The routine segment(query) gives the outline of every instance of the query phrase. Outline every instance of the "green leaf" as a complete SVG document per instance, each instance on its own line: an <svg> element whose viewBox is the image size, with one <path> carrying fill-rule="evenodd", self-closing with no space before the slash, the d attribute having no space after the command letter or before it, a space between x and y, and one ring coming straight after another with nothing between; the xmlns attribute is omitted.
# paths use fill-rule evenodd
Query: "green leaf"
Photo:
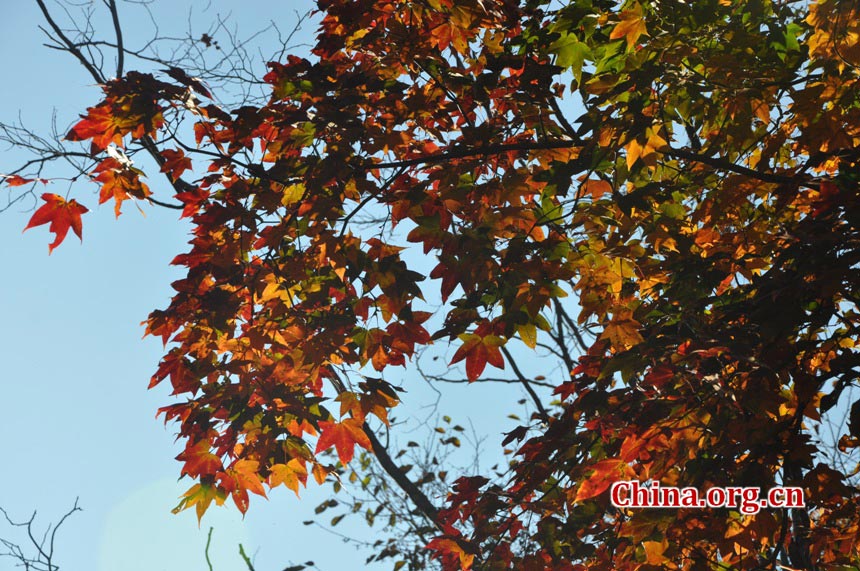
<svg viewBox="0 0 860 571"><path fill-rule="evenodd" d="M581 83L582 69L584 63L586 59L591 57L591 51L585 43L579 41L575 34L564 32L561 37L550 46L550 52L556 54L557 58L555 64L563 68L570 68L578 84Z"/></svg>
<svg viewBox="0 0 860 571"><path fill-rule="evenodd" d="M686 215L686 210L683 205L673 202L667 202L660 205L660 212L667 217L679 220L683 219Z"/></svg>

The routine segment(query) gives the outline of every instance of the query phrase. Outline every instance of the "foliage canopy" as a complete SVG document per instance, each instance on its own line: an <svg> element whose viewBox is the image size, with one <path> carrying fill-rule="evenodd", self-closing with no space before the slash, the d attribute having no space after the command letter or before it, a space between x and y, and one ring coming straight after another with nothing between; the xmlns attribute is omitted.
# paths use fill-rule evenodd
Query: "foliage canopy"
<svg viewBox="0 0 860 571"><path fill-rule="evenodd" d="M181 472L197 480L179 506L203 511L231 497L244 512L250 497L282 484L297 492L311 475L322 483L331 467L317 454L333 447L342 463L351 461L356 446L376 452L399 486L437 530L431 544L445 569L686 569L857 569L860 503L857 491L860 403L846 398L857 381L860 284L860 6L850 1L643 0L639 1L318 0L322 21L311 60L290 55L269 65L270 100L228 111L216 105L205 85L176 68L152 73L130 71L104 84L104 97L71 128L66 139L87 144L100 202L114 201L117 215L128 200L167 200L129 159L142 150L153 155L194 230L189 249L172 262L187 269L168 308L152 312L146 328L168 347L151 383L169 382L181 400L160 409L185 440ZM401 396L391 374L432 342L451 343L469 381L480 382L490 368L508 368L528 388L537 374L511 357L511 345L549 346L566 373L551 379L560 405L548 411L534 392L537 410L529 423L507 435L503 444L518 447L506 480L467 476L453 483L444 505L436 506L394 466L368 424L371 416L383 424ZM742 515L732 510L630 510L611 507L607 487L619 478L695 487L796 485L805 488L807 508ZM57 246L70 228L80 237L84 205L48 193L27 227L49 223ZM828 448L817 428L837 411L850 410L835 447ZM22 173L6 179L8 185L35 184ZM373 231L359 222L366 213L375 217Z"/></svg>

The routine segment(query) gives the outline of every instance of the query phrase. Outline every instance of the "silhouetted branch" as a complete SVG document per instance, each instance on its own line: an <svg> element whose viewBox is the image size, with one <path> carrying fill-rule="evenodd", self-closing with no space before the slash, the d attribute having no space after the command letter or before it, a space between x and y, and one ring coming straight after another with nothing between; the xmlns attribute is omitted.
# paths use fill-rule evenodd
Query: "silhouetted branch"
<svg viewBox="0 0 860 571"><path fill-rule="evenodd" d="M4 508L0 507L0 512L9 526L25 530L29 546L23 546L14 540L0 537L0 544L7 552L0 552L0 557L8 557L16 561L16 566L20 566L29 571L57 571L60 567L54 562L55 548L55 542L58 531L72 514L81 510L76 499L72 508L62 516L56 524L49 524L42 535L38 538L34 528L37 512L33 512L29 519L22 521L16 521L12 519Z"/></svg>

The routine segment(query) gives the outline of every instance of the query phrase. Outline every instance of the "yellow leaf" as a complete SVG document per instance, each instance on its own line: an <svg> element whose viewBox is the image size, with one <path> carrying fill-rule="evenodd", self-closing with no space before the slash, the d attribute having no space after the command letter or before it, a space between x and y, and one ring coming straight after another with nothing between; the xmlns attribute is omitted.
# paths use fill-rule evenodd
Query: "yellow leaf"
<svg viewBox="0 0 860 571"><path fill-rule="evenodd" d="M271 467L269 478L269 486L273 488L281 484L294 491L298 497L299 494L299 484L305 485L307 480L308 474L307 470L301 462L297 459L293 458L286 464L277 464Z"/></svg>
<svg viewBox="0 0 860 571"><path fill-rule="evenodd" d="M633 165L642 155L644 148L636 139L632 139L626 146L627 155L626 158L627 168L630 169Z"/></svg>
<svg viewBox="0 0 860 571"><path fill-rule="evenodd" d="M650 135L646 144L646 149L650 152L643 152L642 156L649 155L654 151L656 151L668 145L668 142L655 131L651 131L649 128Z"/></svg>
<svg viewBox="0 0 860 571"><path fill-rule="evenodd" d="M284 206L289 206L301 200L306 191L305 185L302 183L297 183L285 187L282 194L282 199L281 201Z"/></svg>
<svg viewBox="0 0 860 571"><path fill-rule="evenodd" d="M642 15L642 11L640 6L636 5L634 9L622 11L620 15L621 20L615 27L610 35L610 39L613 40L622 38L626 39L628 49L632 48L640 36L644 34L647 35L647 31L645 21Z"/></svg>
<svg viewBox="0 0 860 571"><path fill-rule="evenodd" d="M180 503L171 511L175 514L185 509L195 506L197 517L199 522L213 500L215 501L216 505L223 505L227 495L221 490L215 486L210 484L203 484L197 483L184 493Z"/></svg>
<svg viewBox="0 0 860 571"><path fill-rule="evenodd" d="M529 348L534 349L536 346L537 336L537 332L535 324L531 322L517 326L517 331L523 341Z"/></svg>
<svg viewBox="0 0 860 571"><path fill-rule="evenodd" d="M751 103L754 108L754 112L757 118L759 118L763 123L768 124L770 121L770 109L766 102L762 101L757 101L753 100Z"/></svg>
<svg viewBox="0 0 860 571"><path fill-rule="evenodd" d="M328 473L328 471L325 467L320 464L314 464L312 471L314 478L318 484L322 485L324 483Z"/></svg>
<svg viewBox="0 0 860 571"><path fill-rule="evenodd" d="M470 28L474 19L474 15L470 9L460 5L456 5L451 8L449 17L451 22L459 28L464 29Z"/></svg>
<svg viewBox="0 0 860 571"><path fill-rule="evenodd" d="M485 30L482 42L485 49L492 54L498 54L503 51L502 42L505 38L504 34L500 31L495 31Z"/></svg>
<svg viewBox="0 0 860 571"><path fill-rule="evenodd" d="M644 541L642 545L644 549L646 557L646 563L650 565L661 565L666 562L666 559L664 553L669 544L664 540L663 542L651 541Z"/></svg>
<svg viewBox="0 0 860 571"><path fill-rule="evenodd" d="M599 339L608 339L614 348L621 350L625 350L645 340L639 332L640 323L632 318L632 311L626 309L613 314L612 320L605 327Z"/></svg>

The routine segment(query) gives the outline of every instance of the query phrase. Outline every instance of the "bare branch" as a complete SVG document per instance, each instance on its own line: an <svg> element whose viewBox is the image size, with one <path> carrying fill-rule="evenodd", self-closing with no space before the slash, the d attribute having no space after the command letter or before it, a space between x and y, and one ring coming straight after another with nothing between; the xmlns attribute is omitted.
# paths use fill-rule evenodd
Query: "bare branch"
<svg viewBox="0 0 860 571"><path fill-rule="evenodd" d="M528 378L523 375L516 362L506 347L502 346L499 348L509 363L510 363L514 373L529 395L534 403L543 422L548 424L550 417L539 397L532 387Z"/></svg>
<svg viewBox="0 0 860 571"><path fill-rule="evenodd" d="M124 67L124 57L125 53L123 41L122 27L120 24L117 7L116 0L104 0L110 11L117 42L117 54L116 77L120 77L123 75Z"/></svg>
<svg viewBox="0 0 860 571"><path fill-rule="evenodd" d="M0 553L0 557L9 557L16 561L17 565L27 570L38 571L56 571L60 568L54 561L56 536L58 531L72 514L81 510L76 499L72 508L65 513L56 524L49 524L41 538L37 537L34 528L37 512L33 512L29 519L24 521L16 521L12 519L4 508L0 507L0 511L3 515L5 520L11 527L23 529L26 535L33 553L28 554L21 545L10 539L0 538L0 544L8 551Z"/></svg>
<svg viewBox="0 0 860 571"><path fill-rule="evenodd" d="M97 83L104 84L106 80L100 70L88 59L83 54L77 45L70 40L56 22L47 8L43 0L36 0L37 3L41 10L46 21L69 53L71 53L87 70Z"/></svg>

